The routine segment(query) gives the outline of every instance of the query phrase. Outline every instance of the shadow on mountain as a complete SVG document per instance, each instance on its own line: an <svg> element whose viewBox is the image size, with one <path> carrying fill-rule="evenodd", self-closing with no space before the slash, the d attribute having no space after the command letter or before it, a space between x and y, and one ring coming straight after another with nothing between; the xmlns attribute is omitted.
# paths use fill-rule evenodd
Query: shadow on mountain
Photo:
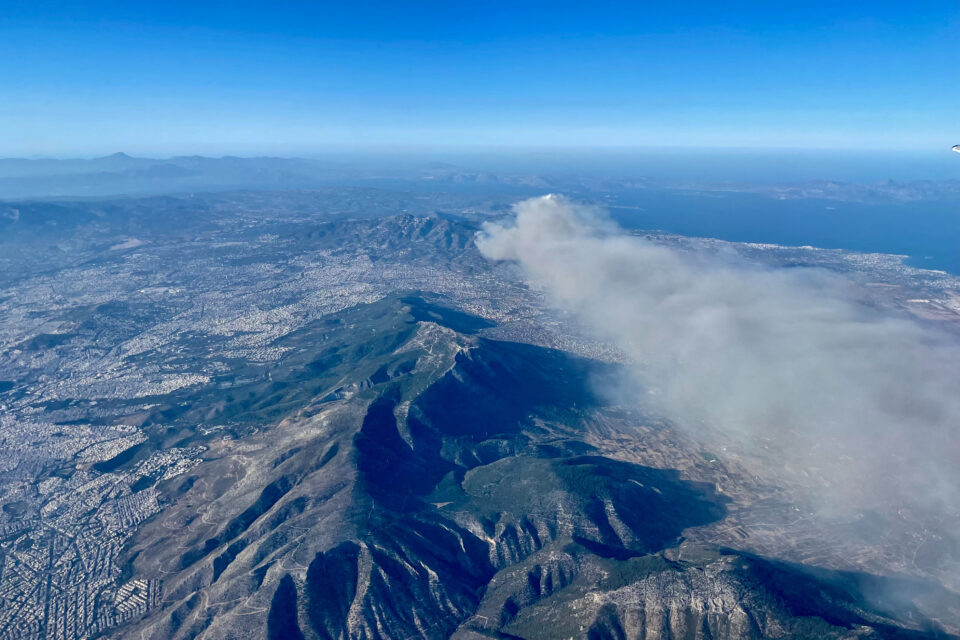
<svg viewBox="0 0 960 640"><path fill-rule="evenodd" d="M243 363L205 388L177 392L143 420L152 438L143 450L170 442L206 442L195 425L217 419L234 438L252 438L242 454L243 482L206 468L234 470L242 463L230 458L200 466L161 488L172 506L143 529L129 551L134 569L161 565L171 604L153 637L184 637L209 625L215 614L228 625L253 620L229 609L206 612L189 604L200 590L219 591L218 602L231 603L257 597L264 607L258 632L272 638L414 638L472 640L486 637L703 639L938 637L922 611L909 608L911 584L868 576L811 570L732 551L705 550L693 558L682 545L685 530L724 519L729 501L711 484L690 482L677 470L652 468L600 455L591 443L596 410L605 404L587 381L597 373L614 377L617 368L549 349L487 339L476 333L489 323L412 295L359 306L319 320L276 342L288 354L277 367ZM216 520L197 517L197 506L216 502ZM131 464L126 455L112 464Z"/></svg>
<svg viewBox="0 0 960 640"><path fill-rule="evenodd" d="M753 580L787 603L793 615L804 617L816 617L836 626L847 627L870 624L886 637L907 639L936 637L941 638L955 637L941 631L918 607L917 602L926 602L928 610L960 612L960 596L931 581L911 577L881 576L860 572L838 571L766 558L745 552L725 549L724 553L736 554L746 560L747 573ZM908 623L916 629L904 629L896 623Z"/></svg>

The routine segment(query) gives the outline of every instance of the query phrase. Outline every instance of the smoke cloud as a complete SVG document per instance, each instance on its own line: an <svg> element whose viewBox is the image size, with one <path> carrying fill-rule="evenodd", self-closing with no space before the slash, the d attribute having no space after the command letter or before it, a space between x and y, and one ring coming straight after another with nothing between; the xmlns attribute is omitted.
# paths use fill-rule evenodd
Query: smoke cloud
<svg viewBox="0 0 960 640"><path fill-rule="evenodd" d="M634 361L635 384L626 386L637 401L701 437L717 436L765 459L817 485L827 504L862 505L900 499L957 512L960 481L957 433L960 422L960 349L954 336L916 320L883 312L857 301L853 282L820 269L763 268L739 258L686 252L623 233L597 209L576 204L561 196L550 195L518 203L512 225L486 224L476 243L489 259L517 261L531 284L543 289L557 307L573 312L602 338L615 344Z"/></svg>

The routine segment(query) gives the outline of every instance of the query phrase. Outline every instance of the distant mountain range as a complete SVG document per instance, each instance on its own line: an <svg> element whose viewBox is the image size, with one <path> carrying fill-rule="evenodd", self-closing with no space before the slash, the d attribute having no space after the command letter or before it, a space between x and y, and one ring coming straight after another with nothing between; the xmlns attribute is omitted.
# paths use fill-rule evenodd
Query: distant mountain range
<svg viewBox="0 0 960 640"><path fill-rule="evenodd" d="M120 153L89 159L0 159L0 198L22 197L91 196L155 193L178 191L217 190L228 188L290 188L323 186L331 181L355 176L356 172L343 165L319 160L260 157L256 158L184 156L161 159L139 158Z"/></svg>
<svg viewBox="0 0 960 640"><path fill-rule="evenodd" d="M920 200L955 200L960 192L958 181L881 181L862 185L824 180L774 185L655 180L645 176L597 177L568 172L483 171L450 163L398 158L336 159L261 157L234 157L177 156L164 159L133 157L122 152L91 159L0 159L0 199L68 197L94 197L251 189L255 190L306 189L345 185L390 186L419 190L482 191L527 196L552 191L586 194L604 194L650 189L692 191L753 193L779 199L821 199L854 202L906 202Z"/></svg>

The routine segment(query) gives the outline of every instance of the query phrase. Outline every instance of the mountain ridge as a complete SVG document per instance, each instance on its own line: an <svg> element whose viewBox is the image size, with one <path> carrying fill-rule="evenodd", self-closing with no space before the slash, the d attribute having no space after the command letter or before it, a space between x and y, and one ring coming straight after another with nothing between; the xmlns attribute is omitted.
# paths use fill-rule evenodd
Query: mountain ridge
<svg viewBox="0 0 960 640"><path fill-rule="evenodd" d="M682 531L723 518L726 499L711 486L688 482L675 471L647 467L602 456L583 438L602 400L583 382L599 364L537 347L490 340L474 335L475 320L413 295L346 310L325 324L326 335L314 347L326 369L354 371L352 382L340 377L293 405L274 425L238 439L207 440L206 462L162 488L167 507L139 532L128 549L131 576L163 582L161 604L128 632L156 638L401 638L560 637L616 638L941 637L932 622L907 624L871 610L859 592L831 591L832 571L815 579L797 569L738 552L683 544ZM374 327L367 347L351 333L356 326ZM810 586L800 594L784 588L795 580ZM357 350L344 361L340 340ZM295 384L314 385L309 375Z"/></svg>

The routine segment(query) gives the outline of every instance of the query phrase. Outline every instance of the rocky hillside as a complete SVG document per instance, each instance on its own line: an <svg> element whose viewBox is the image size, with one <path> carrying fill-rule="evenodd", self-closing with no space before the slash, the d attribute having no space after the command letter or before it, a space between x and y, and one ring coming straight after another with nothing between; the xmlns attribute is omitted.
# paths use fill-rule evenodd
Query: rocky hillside
<svg viewBox="0 0 960 640"><path fill-rule="evenodd" d="M312 324L278 345L290 349L282 367L249 372L230 386L183 398L176 406L160 406L144 421L158 447L177 439L179 446L205 445L204 461L186 474L158 484L165 506L126 547L127 577L161 584L162 600L147 616L115 631L115 637L329 639L478 638L787 638L940 637L936 623L905 607L878 607L863 591L884 589L883 579L811 570L732 550L683 543L684 531L725 518L727 500L711 485L689 481L679 472L642 466L600 455L590 440L631 436L595 419L604 408L588 381L617 371L555 351L480 338L474 332L485 323L415 296L364 305Z"/></svg>

